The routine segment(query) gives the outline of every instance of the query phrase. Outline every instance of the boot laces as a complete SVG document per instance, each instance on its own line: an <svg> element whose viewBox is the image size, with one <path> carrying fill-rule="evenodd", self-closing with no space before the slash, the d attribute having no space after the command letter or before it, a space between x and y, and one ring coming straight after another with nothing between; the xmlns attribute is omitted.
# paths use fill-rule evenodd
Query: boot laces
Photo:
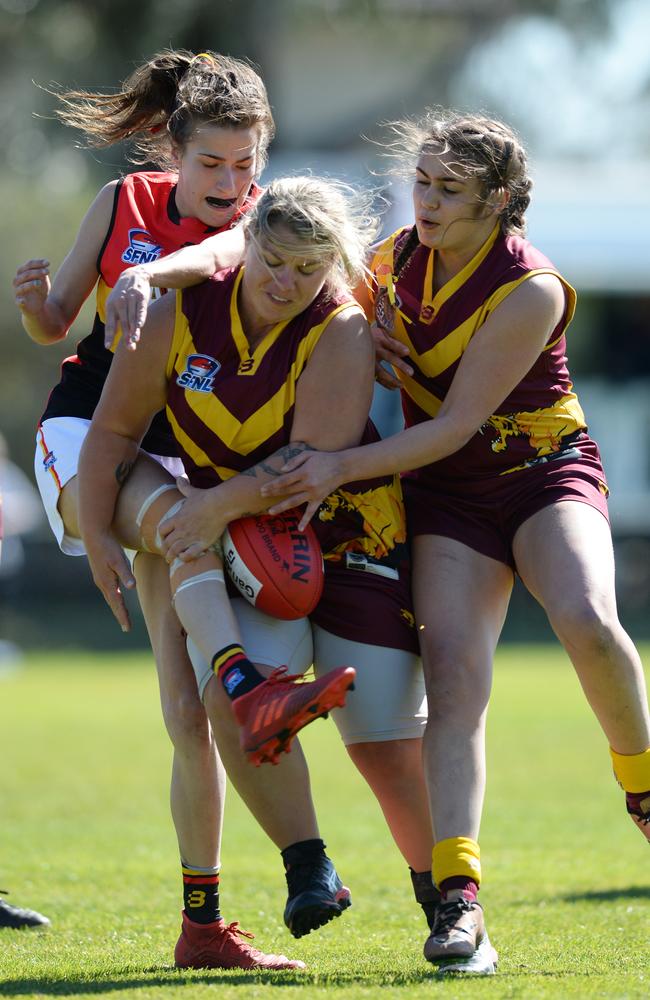
<svg viewBox="0 0 650 1000"><path fill-rule="evenodd" d="M224 926L224 932L234 937L238 936L253 940L255 936L254 934L241 928L238 921L233 922Z"/></svg>
<svg viewBox="0 0 650 1000"><path fill-rule="evenodd" d="M433 932L437 934L451 929L462 915L472 911L474 903L464 898L458 899L443 903L439 906Z"/></svg>
<svg viewBox="0 0 650 1000"><path fill-rule="evenodd" d="M286 665L273 670L266 680L266 684L276 686L281 685L295 687L297 683L303 681L305 673L288 675Z"/></svg>

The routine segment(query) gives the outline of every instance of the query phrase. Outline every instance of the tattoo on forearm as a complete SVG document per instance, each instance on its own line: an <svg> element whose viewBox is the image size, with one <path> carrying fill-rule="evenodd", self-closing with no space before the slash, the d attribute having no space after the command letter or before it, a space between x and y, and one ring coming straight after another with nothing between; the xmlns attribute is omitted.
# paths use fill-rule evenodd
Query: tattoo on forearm
<svg viewBox="0 0 650 1000"><path fill-rule="evenodd" d="M277 453L282 457L284 463L305 451L312 451L316 450L311 446L302 442L294 442L279 449Z"/></svg>
<svg viewBox="0 0 650 1000"><path fill-rule="evenodd" d="M133 461L129 461L125 462L121 462L115 469L115 477L119 485L123 486L130 474L134 466L135 462Z"/></svg>
<svg viewBox="0 0 650 1000"><path fill-rule="evenodd" d="M253 466L240 474L256 478L260 471L272 477L278 477L282 474L280 470L282 466L291 459L305 451L311 451L316 450L311 446L301 442L296 443L291 443L280 448L271 456L269 460L264 460ZM273 459L279 459L278 467L276 467L269 462Z"/></svg>

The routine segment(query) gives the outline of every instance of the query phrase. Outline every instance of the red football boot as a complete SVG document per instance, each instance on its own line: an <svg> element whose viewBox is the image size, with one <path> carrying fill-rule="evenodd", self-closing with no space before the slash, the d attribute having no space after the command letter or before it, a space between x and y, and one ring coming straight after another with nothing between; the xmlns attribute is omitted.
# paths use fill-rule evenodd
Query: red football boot
<svg viewBox="0 0 650 1000"><path fill-rule="evenodd" d="M207 924L199 924L191 921L183 910L181 934L175 948L175 964L177 968L246 969L305 969L305 963L298 960L290 960L284 955L265 954L251 946L242 938L253 939L254 935L241 929L237 922L226 925L223 919Z"/></svg>
<svg viewBox="0 0 650 1000"><path fill-rule="evenodd" d="M326 715L332 708L344 706L347 691L354 688L355 670L350 667L338 667L315 681L307 682L302 679L303 675L287 675L286 667L275 670L267 679L252 690L233 701L232 707L241 729L240 744L251 762L257 766L265 762L278 763L280 753L289 752L292 739L303 728L316 719Z"/></svg>

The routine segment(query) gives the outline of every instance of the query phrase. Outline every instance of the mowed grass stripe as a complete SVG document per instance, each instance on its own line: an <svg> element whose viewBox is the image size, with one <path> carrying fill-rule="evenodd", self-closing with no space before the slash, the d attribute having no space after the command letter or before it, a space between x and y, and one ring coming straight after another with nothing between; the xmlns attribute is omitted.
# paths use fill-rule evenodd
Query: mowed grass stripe
<svg viewBox="0 0 650 1000"><path fill-rule="evenodd" d="M306 960L307 973L180 972L173 969L173 949L180 921L180 879L176 844L168 808L168 781L171 752L160 718L155 672L148 655L71 654L27 657L25 669L0 680L0 887L12 889L11 901L43 910L54 922L48 932L0 934L0 996L110 996L165 999L179 996L245 1000L268 996L271 983L282 988L281 998L333 996L347 998L388 997L647 997L650 884L647 847L625 814L621 793L611 777L607 747L564 654L557 647L512 646L499 651L489 723L489 780L482 842L485 886L482 895L491 936L502 957L498 976L491 980L437 981L420 954L426 931L421 912L413 902L408 874L385 829L379 810L349 761L331 722L316 722L304 735L322 834L342 876L353 892L354 908L322 930L295 942L281 923L285 896L281 859L232 792L227 804L222 881L223 915L256 933L257 946Z"/></svg>

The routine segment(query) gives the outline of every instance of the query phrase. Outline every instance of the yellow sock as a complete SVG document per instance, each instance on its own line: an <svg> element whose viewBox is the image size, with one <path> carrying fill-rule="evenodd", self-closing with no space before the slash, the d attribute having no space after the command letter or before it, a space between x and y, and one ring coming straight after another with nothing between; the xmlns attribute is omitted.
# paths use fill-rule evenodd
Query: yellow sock
<svg viewBox="0 0 650 1000"><path fill-rule="evenodd" d="M480 849L478 843L470 838L464 837L453 837L441 841L435 844L432 855L432 874L435 885L439 886L446 879L456 876L463 876L471 879L479 885L481 878Z"/></svg>
<svg viewBox="0 0 650 1000"><path fill-rule="evenodd" d="M626 792L639 793L650 791L650 747L639 754L627 755L619 754L610 747L610 753L613 763L614 775L621 786Z"/></svg>

